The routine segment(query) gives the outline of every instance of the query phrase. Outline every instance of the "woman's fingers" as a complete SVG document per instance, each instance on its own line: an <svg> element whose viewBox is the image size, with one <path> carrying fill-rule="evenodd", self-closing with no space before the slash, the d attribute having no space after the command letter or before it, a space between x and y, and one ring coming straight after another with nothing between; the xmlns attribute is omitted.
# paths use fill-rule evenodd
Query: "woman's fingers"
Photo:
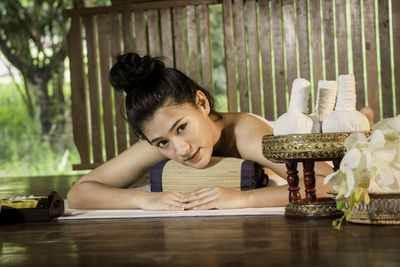
<svg viewBox="0 0 400 267"><path fill-rule="evenodd" d="M173 201L172 201L168 203L166 203L166 207L165 210L184 210L184 205L179 201L175 200Z"/></svg>
<svg viewBox="0 0 400 267"><path fill-rule="evenodd" d="M218 196L219 195L215 194L214 190L210 189L209 191L203 192L201 194L197 195L198 197L187 202L184 206L185 209L203 209L218 208L217 202Z"/></svg>
<svg viewBox="0 0 400 267"><path fill-rule="evenodd" d="M151 210L184 210L184 203L180 202L180 198L182 194L179 192L175 192L172 191L168 192L154 193L152 200L148 202L144 209Z"/></svg>
<svg viewBox="0 0 400 267"><path fill-rule="evenodd" d="M186 209L209 209L216 208L221 209L243 207L247 207L246 200L246 194L242 192L235 190L226 188L219 186L213 186L215 187L205 188L192 193L185 198L180 198L186 200L184 207Z"/></svg>
<svg viewBox="0 0 400 267"><path fill-rule="evenodd" d="M183 195L179 192L175 192L175 191L173 192L169 192L168 199L167 198L166 203L170 205L170 206L175 208L176 209L182 210L184 209L183 204L180 200L180 197Z"/></svg>
<svg viewBox="0 0 400 267"><path fill-rule="evenodd" d="M187 194L181 196L180 199L183 202L190 202L203 197L211 193L209 192L214 188L207 187L203 187Z"/></svg>

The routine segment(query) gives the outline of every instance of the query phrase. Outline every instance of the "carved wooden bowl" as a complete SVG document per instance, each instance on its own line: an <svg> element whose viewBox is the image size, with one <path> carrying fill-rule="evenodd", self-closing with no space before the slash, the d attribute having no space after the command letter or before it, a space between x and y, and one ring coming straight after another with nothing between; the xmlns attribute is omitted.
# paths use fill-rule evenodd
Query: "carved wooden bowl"
<svg viewBox="0 0 400 267"><path fill-rule="evenodd" d="M323 160L342 159L345 153L344 140L352 133L348 132L338 132L336 133L324 133L302 134L274 135L265 135L263 138L263 153L266 158L274 161L278 161L296 160L300 161L305 160ZM369 135L369 132L363 132L364 134Z"/></svg>

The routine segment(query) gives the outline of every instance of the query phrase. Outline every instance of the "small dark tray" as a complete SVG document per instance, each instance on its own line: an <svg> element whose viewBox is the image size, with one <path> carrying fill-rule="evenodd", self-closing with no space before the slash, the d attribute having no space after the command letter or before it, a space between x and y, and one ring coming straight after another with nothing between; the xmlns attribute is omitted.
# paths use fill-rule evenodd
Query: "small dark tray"
<svg viewBox="0 0 400 267"><path fill-rule="evenodd" d="M49 221L57 217L58 217L64 213L64 202L63 200L56 191L52 191L44 200L44 204L37 208L24 208L20 209L6 208L2 208L0 212L0 224L5 224L27 222L40 222Z"/></svg>

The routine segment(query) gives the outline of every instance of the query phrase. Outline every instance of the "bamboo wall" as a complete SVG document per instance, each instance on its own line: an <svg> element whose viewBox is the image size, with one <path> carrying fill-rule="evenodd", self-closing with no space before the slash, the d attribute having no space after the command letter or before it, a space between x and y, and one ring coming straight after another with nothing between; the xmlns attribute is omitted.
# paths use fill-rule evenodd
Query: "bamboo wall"
<svg viewBox="0 0 400 267"><path fill-rule="evenodd" d="M213 93L215 85L211 33L209 11L210 6L223 5L221 11L223 34L218 41L224 44L224 57L226 76L225 92L229 111L249 111L273 120L286 111L292 82L297 76L310 80L313 89L310 101L310 113L314 106L318 80L322 79L335 80L339 74L354 73L356 78L357 96L357 109L367 104L374 110L377 118L386 118L400 113L400 2L393 0L291 0L278 1L226 0L168 1L164 0L113 6L66 10L64 14L72 19L68 42L71 76L74 137L82 162L74 167L78 169L92 168L121 152L137 140L118 111L123 101L123 96L111 90L108 79L108 72L117 55L124 51L137 51L141 54L161 55L166 56L166 65L180 69Z"/></svg>

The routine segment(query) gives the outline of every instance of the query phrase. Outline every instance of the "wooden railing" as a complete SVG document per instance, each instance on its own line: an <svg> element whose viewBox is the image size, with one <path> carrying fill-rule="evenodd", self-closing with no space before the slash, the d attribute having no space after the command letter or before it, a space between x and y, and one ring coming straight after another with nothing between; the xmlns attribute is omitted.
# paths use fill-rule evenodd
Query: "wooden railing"
<svg viewBox="0 0 400 267"><path fill-rule="evenodd" d="M313 88L310 103L310 113L314 105L318 80L324 79L335 80L339 74L354 73L356 78L357 96L357 108L368 105L375 111L376 118L392 117L400 112L400 2L392 0L287 0L280 1L254 0L201 0L191 1L179 0L171 1L166 0L69 10L64 11L65 16L72 18L68 41L72 94L72 109L74 140L81 157L81 164L74 165L74 169L90 169L115 156L137 140L119 113L124 97L110 88L107 74L117 55L124 51L136 51L142 54L161 55L166 58L166 65L182 70L210 92L214 93L215 56L212 52L211 43L223 45L226 79L222 87L227 100L227 111L251 111L272 121L287 110L291 83L297 76L310 80ZM222 18L223 36L215 36L214 29L210 25L210 9Z"/></svg>

